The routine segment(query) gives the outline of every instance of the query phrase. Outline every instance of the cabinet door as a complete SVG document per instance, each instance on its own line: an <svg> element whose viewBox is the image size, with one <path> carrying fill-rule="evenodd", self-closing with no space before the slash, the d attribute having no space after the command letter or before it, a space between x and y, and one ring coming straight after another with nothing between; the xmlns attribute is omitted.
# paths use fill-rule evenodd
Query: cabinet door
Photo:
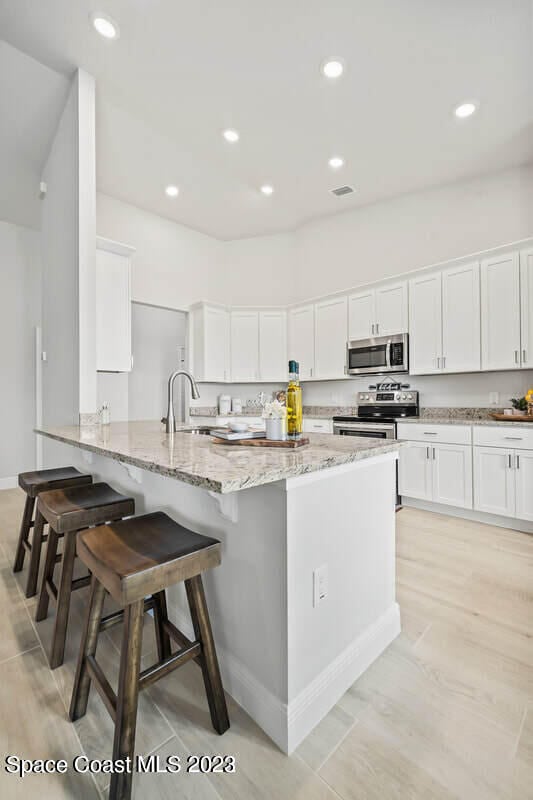
<svg viewBox="0 0 533 800"><path fill-rule="evenodd" d="M514 516L515 506L515 472L513 468L514 451L503 448L475 446L474 451L474 510L505 516Z"/></svg>
<svg viewBox="0 0 533 800"><path fill-rule="evenodd" d="M407 282L399 282L385 285L376 289L375 294L375 313L376 335L390 335L407 332L408 330L408 317Z"/></svg>
<svg viewBox="0 0 533 800"><path fill-rule="evenodd" d="M259 380L259 370L258 366L259 352L259 336L258 313L251 311L232 311L231 316L231 382L247 382Z"/></svg>
<svg viewBox="0 0 533 800"><path fill-rule="evenodd" d="M352 341L361 339L370 338L376 334L375 327L375 294L374 290L370 290L359 293L350 296L348 300L348 339Z"/></svg>
<svg viewBox="0 0 533 800"><path fill-rule="evenodd" d="M516 500L515 515L518 519L533 521L533 451L523 450L516 450L514 455L515 467Z"/></svg>
<svg viewBox="0 0 533 800"><path fill-rule="evenodd" d="M434 502L464 508L472 508L472 449L470 445L438 444L431 447L432 473L432 498Z"/></svg>
<svg viewBox="0 0 533 800"><path fill-rule="evenodd" d="M224 309L206 306L203 311L203 319L204 329L203 333L204 359L204 368L203 381L223 382L229 380L229 372L230 368L229 359L229 346L230 334L229 313Z"/></svg>
<svg viewBox="0 0 533 800"><path fill-rule="evenodd" d="M97 248L96 255L96 362L98 371L127 372L132 370L131 347L131 305L130 282L130 261L129 257Z"/></svg>
<svg viewBox="0 0 533 800"><path fill-rule="evenodd" d="M443 330L442 361L443 370L451 372L480 371L481 361L479 263L472 263L444 270L442 274L442 326Z"/></svg>
<svg viewBox="0 0 533 800"><path fill-rule="evenodd" d="M441 273L417 277L409 282L410 372L414 374L427 374L441 371L442 343Z"/></svg>
<svg viewBox="0 0 533 800"><path fill-rule="evenodd" d="M344 377L345 373L347 333L347 297L342 297L321 302L315 305L315 377L333 379Z"/></svg>
<svg viewBox="0 0 533 800"><path fill-rule="evenodd" d="M481 260L481 326L482 358L481 365L483 370L494 370L515 368L520 366L520 303L519 280L519 256L517 252Z"/></svg>
<svg viewBox="0 0 533 800"><path fill-rule="evenodd" d="M315 351L315 344L314 305L309 305L298 308L289 310L289 341L288 360L295 360L300 364L300 379L309 379L314 377Z"/></svg>
<svg viewBox="0 0 533 800"><path fill-rule="evenodd" d="M399 454L399 468L398 475L399 495L426 500L432 500L431 472L432 464L430 459L431 447L425 444L410 441L407 446L401 447Z"/></svg>
<svg viewBox="0 0 533 800"><path fill-rule="evenodd" d="M521 367L528 369L533 369L533 248L521 251L520 256L520 286L521 308Z"/></svg>
<svg viewBox="0 0 533 800"><path fill-rule="evenodd" d="M287 328L287 316L285 311L266 311L259 314L259 372L261 381L286 381L288 371L286 334Z"/></svg>

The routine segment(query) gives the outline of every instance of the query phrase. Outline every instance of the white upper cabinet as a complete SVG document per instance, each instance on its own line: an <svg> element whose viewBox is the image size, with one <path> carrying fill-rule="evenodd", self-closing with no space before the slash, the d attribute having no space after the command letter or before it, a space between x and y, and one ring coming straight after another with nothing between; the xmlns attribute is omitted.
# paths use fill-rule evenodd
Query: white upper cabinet
<svg viewBox="0 0 533 800"><path fill-rule="evenodd" d="M291 309L288 314L288 334L289 344L287 356L287 360L295 360L299 363L300 371L300 379L304 380L313 378L315 369L315 310L313 304Z"/></svg>
<svg viewBox="0 0 533 800"><path fill-rule="evenodd" d="M411 374L423 374L439 372L442 366L442 309L441 286L441 272L420 276L410 280L409 285L410 370Z"/></svg>
<svg viewBox="0 0 533 800"><path fill-rule="evenodd" d="M207 382L224 382L230 380L230 316L228 311L223 307L205 304L201 304L190 311L190 327L192 343L192 355L191 359L192 367L196 380Z"/></svg>
<svg viewBox="0 0 533 800"><path fill-rule="evenodd" d="M395 282L378 287L375 292L375 334L380 336L383 335L391 335L408 332L408 309L407 286L407 282Z"/></svg>
<svg viewBox="0 0 533 800"><path fill-rule="evenodd" d="M129 372L132 368L131 331L131 301L130 258L134 251L133 249L98 237L96 253L96 362L98 371L119 372Z"/></svg>
<svg viewBox="0 0 533 800"><path fill-rule="evenodd" d="M260 380L259 369L259 316L257 311L232 311L230 315L231 347L231 381L235 383L256 381Z"/></svg>
<svg viewBox="0 0 533 800"><path fill-rule="evenodd" d="M259 312L259 372L261 381L286 381L288 372L287 351L287 315L285 311L274 310Z"/></svg>
<svg viewBox="0 0 533 800"><path fill-rule="evenodd" d="M520 367L520 284L519 255L517 251L481 260L481 365L483 370L502 370Z"/></svg>
<svg viewBox="0 0 533 800"><path fill-rule="evenodd" d="M442 357L441 366L444 371L458 372L479 370L481 362L479 263L475 262L446 269L442 273Z"/></svg>
<svg viewBox="0 0 533 800"><path fill-rule="evenodd" d="M406 332L408 328L407 282L395 282L350 295L348 299L348 337L350 341L384 335L391 335Z"/></svg>
<svg viewBox="0 0 533 800"><path fill-rule="evenodd" d="M372 337L375 333L375 293L373 289L351 295L348 299L348 340L353 341Z"/></svg>
<svg viewBox="0 0 533 800"><path fill-rule="evenodd" d="M521 307L521 367L528 369L533 369L533 248L529 248L521 251L520 256L520 285Z"/></svg>
<svg viewBox="0 0 533 800"><path fill-rule="evenodd" d="M323 301L315 304L315 373L314 377L322 379L335 379L345 377L346 348L348 329L347 298L341 297Z"/></svg>

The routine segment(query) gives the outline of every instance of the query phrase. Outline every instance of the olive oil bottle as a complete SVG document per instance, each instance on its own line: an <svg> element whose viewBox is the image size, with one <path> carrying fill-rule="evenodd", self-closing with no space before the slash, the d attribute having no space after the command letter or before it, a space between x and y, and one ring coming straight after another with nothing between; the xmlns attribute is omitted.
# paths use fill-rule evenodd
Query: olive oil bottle
<svg viewBox="0 0 533 800"><path fill-rule="evenodd" d="M287 431L289 439L298 439L302 436L303 418L302 391L299 380L299 364L292 359L289 363L289 381L286 396L287 418Z"/></svg>

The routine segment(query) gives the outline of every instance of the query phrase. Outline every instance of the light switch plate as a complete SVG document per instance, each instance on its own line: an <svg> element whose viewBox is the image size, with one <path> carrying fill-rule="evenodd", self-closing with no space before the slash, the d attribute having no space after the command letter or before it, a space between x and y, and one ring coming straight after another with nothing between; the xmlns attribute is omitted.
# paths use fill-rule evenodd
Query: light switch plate
<svg viewBox="0 0 533 800"><path fill-rule="evenodd" d="M324 564L313 571L313 606L317 607L322 601L326 599L328 592L328 568L327 564Z"/></svg>

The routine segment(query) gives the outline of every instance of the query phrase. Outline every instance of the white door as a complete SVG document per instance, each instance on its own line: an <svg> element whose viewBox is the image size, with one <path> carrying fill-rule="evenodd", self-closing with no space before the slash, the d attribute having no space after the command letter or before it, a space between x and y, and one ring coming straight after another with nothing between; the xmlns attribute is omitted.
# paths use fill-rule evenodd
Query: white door
<svg viewBox="0 0 533 800"><path fill-rule="evenodd" d="M533 369L533 248L521 251L520 256L520 286L521 308L521 367L528 369Z"/></svg>
<svg viewBox="0 0 533 800"><path fill-rule="evenodd" d="M324 301L315 305L315 377L333 379L344 377L345 373L347 333L347 298L343 297Z"/></svg>
<svg viewBox="0 0 533 800"><path fill-rule="evenodd" d="M259 380L259 369L258 365L259 353L259 336L258 313L251 311L231 311L231 382L246 382Z"/></svg>
<svg viewBox="0 0 533 800"><path fill-rule="evenodd" d="M409 283L410 374L427 374L441 371L442 345L441 274L437 273L414 278Z"/></svg>
<svg viewBox="0 0 533 800"><path fill-rule="evenodd" d="M351 341L369 338L376 335L375 326L375 294L374 290L367 290L350 296L348 300L348 339Z"/></svg>
<svg viewBox="0 0 533 800"><path fill-rule="evenodd" d="M230 322L229 313L225 310L220 308L204 306L204 381L223 382L230 379L230 365L229 361L230 347Z"/></svg>
<svg viewBox="0 0 533 800"><path fill-rule="evenodd" d="M131 349L131 303L130 280L130 257L98 248L96 254L96 367L98 371L121 372L128 372L132 370Z"/></svg>
<svg viewBox="0 0 533 800"><path fill-rule="evenodd" d="M286 381L288 372L287 355L287 316L285 311L265 311L259 313L259 373L262 381Z"/></svg>
<svg viewBox="0 0 533 800"><path fill-rule="evenodd" d="M517 251L507 254L481 260L481 328L482 358L481 365L483 370L494 370L515 368L520 366L520 302L519 279L519 255Z"/></svg>
<svg viewBox="0 0 533 800"><path fill-rule="evenodd" d="M442 327L443 331L442 354L442 366L445 371L453 372L470 371L479 371L481 364L480 303L479 270L479 262L475 262L443 270L442 275Z"/></svg>
<svg viewBox="0 0 533 800"><path fill-rule="evenodd" d="M438 444L430 447L432 464L432 498L434 502L462 508L472 508L472 449L470 445Z"/></svg>
<svg viewBox="0 0 533 800"><path fill-rule="evenodd" d="M516 499L516 503L515 516L519 519L533 521L533 451L523 450L516 450L514 455L515 469Z"/></svg>
<svg viewBox="0 0 533 800"><path fill-rule="evenodd" d="M431 447L422 443L410 442L405 446L401 448L399 454L399 494L403 496L426 500L432 500L431 472L432 474Z"/></svg>
<svg viewBox="0 0 533 800"><path fill-rule="evenodd" d="M502 448L474 446L474 510L505 516L514 516L515 508L515 472L513 467L514 451Z"/></svg>
<svg viewBox="0 0 533 800"><path fill-rule="evenodd" d="M287 354L288 360L294 360L299 363L301 379L309 379L314 377L315 349L315 344L314 305L309 305L289 310L289 348Z"/></svg>
<svg viewBox="0 0 533 800"><path fill-rule="evenodd" d="M385 285L376 289L375 294L375 313L376 335L390 335L407 332L408 330L408 317L407 282L398 282Z"/></svg>

